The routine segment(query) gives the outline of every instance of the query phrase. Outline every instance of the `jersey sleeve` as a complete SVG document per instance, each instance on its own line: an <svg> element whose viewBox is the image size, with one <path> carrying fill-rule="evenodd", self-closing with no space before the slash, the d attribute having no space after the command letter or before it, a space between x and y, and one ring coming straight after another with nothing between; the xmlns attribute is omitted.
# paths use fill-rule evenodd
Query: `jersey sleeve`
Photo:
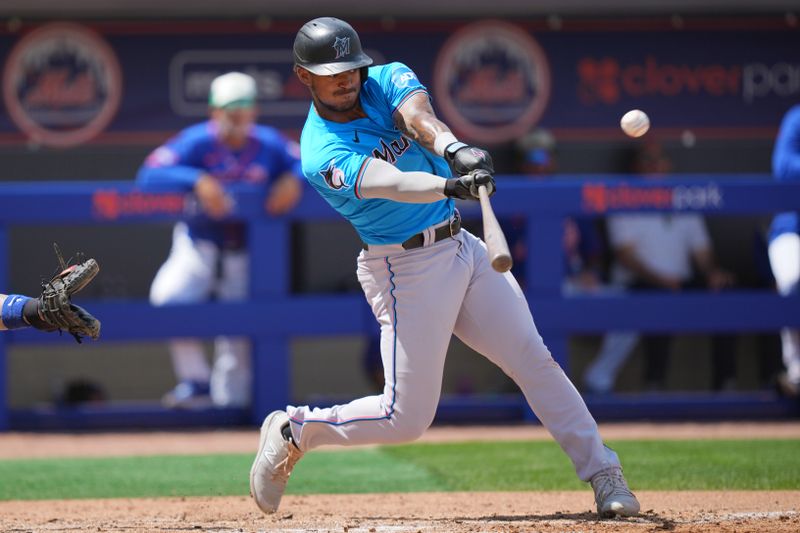
<svg viewBox="0 0 800 533"><path fill-rule="evenodd" d="M195 137L185 131L155 149L145 160L138 172L136 178L138 186L150 190L171 190L175 189L184 190L191 189L204 170L193 161L196 144Z"/></svg>
<svg viewBox="0 0 800 533"><path fill-rule="evenodd" d="M773 170L775 178L780 181L800 181L800 104L790 109L783 119L775 144L773 155Z"/></svg>
<svg viewBox="0 0 800 533"><path fill-rule="evenodd" d="M419 80L416 75L409 67L402 63L398 62L394 62L384 66L379 75L378 80L386 98L389 107L392 114L410 98L416 94L423 93L427 94L427 89Z"/></svg>
<svg viewBox="0 0 800 533"><path fill-rule="evenodd" d="M319 157L315 157L310 161L304 160L303 165L304 175L315 187L329 195L339 195L344 197L362 199L359 188L365 171L372 159L370 157L347 150L345 146L339 146L324 151Z"/></svg>

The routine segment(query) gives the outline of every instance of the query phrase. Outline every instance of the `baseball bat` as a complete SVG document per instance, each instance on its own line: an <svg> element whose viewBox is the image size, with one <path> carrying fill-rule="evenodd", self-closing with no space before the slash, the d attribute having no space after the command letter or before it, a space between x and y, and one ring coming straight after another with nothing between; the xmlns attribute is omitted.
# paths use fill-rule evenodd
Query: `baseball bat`
<svg viewBox="0 0 800 533"><path fill-rule="evenodd" d="M482 214L484 241L486 243L489 257L492 268L498 272L503 273L511 269L513 263L506 239L495 215L485 185L480 185L478 189Z"/></svg>

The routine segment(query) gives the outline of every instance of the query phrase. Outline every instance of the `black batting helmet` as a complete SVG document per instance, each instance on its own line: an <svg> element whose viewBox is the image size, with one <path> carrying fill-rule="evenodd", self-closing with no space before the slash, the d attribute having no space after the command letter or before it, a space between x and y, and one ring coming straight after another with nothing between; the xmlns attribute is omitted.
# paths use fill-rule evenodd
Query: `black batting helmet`
<svg viewBox="0 0 800 533"><path fill-rule="evenodd" d="M320 17L307 22L298 32L294 41L293 52L295 64L317 75L333 75L353 69L364 68L373 63L373 59L363 52L358 34L347 22L333 17Z"/></svg>

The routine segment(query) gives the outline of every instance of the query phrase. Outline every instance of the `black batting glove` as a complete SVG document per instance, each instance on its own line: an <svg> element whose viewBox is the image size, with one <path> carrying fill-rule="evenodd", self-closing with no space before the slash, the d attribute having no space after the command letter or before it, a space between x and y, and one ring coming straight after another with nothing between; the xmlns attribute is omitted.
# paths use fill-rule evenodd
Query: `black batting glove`
<svg viewBox="0 0 800 533"><path fill-rule="evenodd" d="M454 142L447 146L444 151L444 157L454 175L459 176L465 175L475 170L484 170L493 175L494 169L492 159L489 153L483 149L467 145L460 142Z"/></svg>
<svg viewBox="0 0 800 533"><path fill-rule="evenodd" d="M459 177L447 179L445 183L444 192L445 196L458 199L467 200L479 200L478 186L486 185L488 196L491 197L496 191L496 187L494 177L488 172L480 169Z"/></svg>

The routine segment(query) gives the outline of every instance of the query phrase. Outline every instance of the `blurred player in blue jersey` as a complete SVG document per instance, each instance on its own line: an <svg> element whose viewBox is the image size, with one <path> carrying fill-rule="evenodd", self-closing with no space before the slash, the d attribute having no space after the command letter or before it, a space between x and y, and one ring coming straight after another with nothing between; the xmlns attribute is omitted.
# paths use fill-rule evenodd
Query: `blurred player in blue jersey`
<svg viewBox="0 0 800 533"><path fill-rule="evenodd" d="M625 482L617 455L603 444L595 422L574 386L551 356L535 326L525 296L511 273L499 274L490 267L484 242L462 228L453 199L477 200L480 185L494 193L493 164L487 151L459 142L450 129L435 116L427 91L410 68L399 62L369 67L373 60L363 52L358 35L348 23L335 18L317 18L303 25L294 42L295 73L310 91L313 102L300 140L304 175L321 196L355 227L364 245L357 262L357 276L380 327L385 386L382 393L325 409L294 405L268 415L262 425L259 448L251 470L250 489L258 508L267 514L277 510L291 470L304 453L323 445L390 444L417 439L433 421L440 395L446 353L453 334L502 368L521 388L533 410L569 456L579 477L593 485L598 511L604 516L637 514L640 506Z"/></svg>
<svg viewBox="0 0 800 533"><path fill-rule="evenodd" d="M196 303L214 298L221 301L237 301L247 297L249 280L246 227L244 223L225 220L232 204L225 187L235 183L248 183L263 186L265 193L265 211L274 216L292 209L300 198L302 189L299 147L272 128L255 124L257 90L255 81L250 75L231 71L214 79L211 84L209 98L210 120L187 128L151 153L139 171L137 181L143 189L155 191L193 191L206 217L176 224L169 256L158 272L152 284L150 298L154 306ZM178 386L164 397L166 405L187 407L207 404L210 400L215 406L240 407L249 404L251 394L250 347L245 339L217 337L213 370L208 364L200 340L176 339L171 342L171 353Z"/></svg>
<svg viewBox="0 0 800 533"><path fill-rule="evenodd" d="M774 217L770 232L769 253L770 262L779 293L785 296L797 295L800 278L800 216L797 211L779 213ZM772 161L774 178L780 181L800 181L800 105L795 105L784 116L775 144ZM792 397L800 397L800 330L792 328L784 328L781 332L783 359L786 370L779 377L779 384L783 393Z"/></svg>

